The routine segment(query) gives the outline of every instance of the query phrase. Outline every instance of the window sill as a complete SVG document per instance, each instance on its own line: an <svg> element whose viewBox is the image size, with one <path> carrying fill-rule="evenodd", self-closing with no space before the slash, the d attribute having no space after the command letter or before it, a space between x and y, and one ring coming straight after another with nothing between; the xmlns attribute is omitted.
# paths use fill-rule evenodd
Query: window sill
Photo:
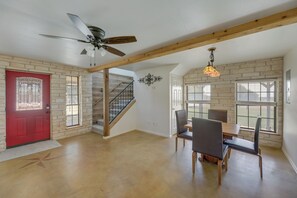
<svg viewBox="0 0 297 198"><path fill-rule="evenodd" d="M277 136L281 136L282 135L277 132L275 134L274 132L260 131L260 133L265 134ZM240 131L253 132L255 131L252 129L248 129L240 128Z"/></svg>
<svg viewBox="0 0 297 198"><path fill-rule="evenodd" d="M69 130L82 127L82 125L78 125L74 126L71 126L67 127L66 125L66 130Z"/></svg>

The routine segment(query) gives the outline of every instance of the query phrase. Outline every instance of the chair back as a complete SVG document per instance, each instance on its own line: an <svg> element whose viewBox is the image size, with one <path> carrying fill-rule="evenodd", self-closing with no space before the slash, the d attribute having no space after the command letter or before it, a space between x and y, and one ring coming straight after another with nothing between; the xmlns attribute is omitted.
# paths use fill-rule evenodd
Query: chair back
<svg viewBox="0 0 297 198"><path fill-rule="evenodd" d="M219 159L223 159L223 140L222 127L222 123L218 121L198 118L192 118L193 143L192 146L193 151L219 158Z"/></svg>
<svg viewBox="0 0 297 198"><path fill-rule="evenodd" d="M259 134L261 123L261 119L262 118L258 117L256 123L255 129L254 140L254 149L257 154L259 150Z"/></svg>
<svg viewBox="0 0 297 198"><path fill-rule="evenodd" d="M186 132L187 130L188 129L183 126L187 124L187 114L186 110L177 110L176 112L175 110L176 117L176 121L177 131L178 135L180 133Z"/></svg>
<svg viewBox="0 0 297 198"><path fill-rule="evenodd" d="M209 109L208 112L208 119L216 120L224 122L227 122L227 110L221 110L213 109Z"/></svg>

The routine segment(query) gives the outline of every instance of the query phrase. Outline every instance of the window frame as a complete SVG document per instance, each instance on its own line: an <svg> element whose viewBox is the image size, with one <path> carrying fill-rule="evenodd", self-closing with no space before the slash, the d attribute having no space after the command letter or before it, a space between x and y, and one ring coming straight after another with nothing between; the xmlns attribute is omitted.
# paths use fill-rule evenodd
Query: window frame
<svg viewBox="0 0 297 198"><path fill-rule="evenodd" d="M79 126L81 125L81 101L80 76L73 76L67 75L66 78L66 104L65 102L66 108L66 123L65 123L67 128L69 128ZM73 114L73 110L72 109L72 114L70 115L67 115L67 107L69 107L70 106L77 106L77 110L78 112L77 114ZM73 78L76 78L77 83L76 88L76 94L73 94L72 92L74 84L73 83ZM71 92L70 96L71 104L67 104L68 93L67 90L68 87L71 87ZM72 123L71 125L67 125L67 118L70 116L72 117ZM78 121L77 124L73 124L73 117L76 116L77 116ZM73 96L77 96L77 104L73 104L72 102L73 100ZM67 83L67 78L70 77L71 79L71 83L69 86Z"/></svg>
<svg viewBox="0 0 297 198"><path fill-rule="evenodd" d="M278 86L277 79L251 79L253 80L236 81L235 86L236 101L235 102L235 111L236 111L235 115L236 119L236 123L238 123L238 117L246 117L248 121L248 127L242 126L240 126L241 129L252 130L254 130L254 125L253 127L249 127L250 118L258 118L254 116L250 116L249 109L250 106L259 106L260 108L260 115L262 115L262 107L273 107L273 118L263 117L262 116L262 121L263 123L263 119L273 119L273 130L260 129L260 131L269 133L273 134L277 134L277 118L278 120L277 113L278 107L277 98L277 94ZM238 92L238 84L241 83L247 83L248 85L251 83L271 82L272 80L274 84L274 89L273 93L274 93L273 101L271 102L266 102L268 101L262 102L261 99L261 94L266 92L261 92L261 85L260 88L260 92L259 90L260 96L260 100L259 102L253 101L239 101L238 98L238 93L245 93L243 92ZM247 116L238 115L238 107L240 106L247 106L248 108L247 110L248 112ZM249 87L246 93L250 93ZM249 98L249 94L248 95L248 100Z"/></svg>
<svg viewBox="0 0 297 198"><path fill-rule="evenodd" d="M206 115L207 118L208 116L208 111L205 113L202 109L202 112L198 111L198 112L195 111L196 107L195 108L196 104L201 105L208 104L210 109L211 99L211 83L197 83L193 84L186 84L185 87L185 104L187 112L188 116L190 112L188 109L189 107L189 104L193 104L194 105L194 109L193 114L194 112L194 117L198 117L200 118L202 114L202 118L203 117ZM195 94L194 95L198 93L202 94L202 100L195 100L195 98L194 96L194 100L189 100L189 91L188 86L207 86L207 84L210 88L210 92L197 92L194 90L195 91L191 94ZM209 95L210 95L208 100L203 100L205 93L209 93ZM188 117L188 119L191 119L189 116ZM197 114L198 116L195 115ZM203 91L203 88L202 89Z"/></svg>

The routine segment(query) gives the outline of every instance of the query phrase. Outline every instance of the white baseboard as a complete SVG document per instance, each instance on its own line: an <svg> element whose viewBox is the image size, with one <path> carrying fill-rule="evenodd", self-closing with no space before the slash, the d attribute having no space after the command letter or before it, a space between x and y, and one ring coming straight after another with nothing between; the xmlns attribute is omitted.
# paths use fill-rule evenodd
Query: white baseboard
<svg viewBox="0 0 297 198"><path fill-rule="evenodd" d="M136 130L131 130L129 131L123 132L121 133L113 134L109 136L105 137L107 136L103 136L103 139L109 139L123 134L134 131Z"/></svg>
<svg viewBox="0 0 297 198"><path fill-rule="evenodd" d="M166 136L166 135L151 131L143 130L139 129L135 129L133 130L128 131L121 133L117 134L113 134L109 136L106 136L108 137L103 136L103 139L109 139L123 134L134 131L138 131L146 133L155 135L164 137L168 138L172 137L170 135Z"/></svg>
<svg viewBox="0 0 297 198"><path fill-rule="evenodd" d="M169 137L172 138L172 137L177 135L177 132L172 132L174 133L171 133Z"/></svg>
<svg viewBox="0 0 297 198"><path fill-rule="evenodd" d="M296 165L291 158L287 152L284 148L283 146L282 149L282 150L286 157L290 163L292 167L296 173L297 175L297 166Z"/></svg>
<svg viewBox="0 0 297 198"><path fill-rule="evenodd" d="M135 129L138 131L141 131L142 132L151 134L164 137L169 138L170 138L170 135L166 136L167 135L162 134L152 131L143 130L139 129Z"/></svg>

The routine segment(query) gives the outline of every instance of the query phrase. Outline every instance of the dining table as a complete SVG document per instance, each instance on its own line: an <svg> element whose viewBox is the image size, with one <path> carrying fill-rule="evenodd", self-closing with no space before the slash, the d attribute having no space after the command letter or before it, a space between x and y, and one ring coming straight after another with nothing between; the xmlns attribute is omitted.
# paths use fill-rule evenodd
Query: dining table
<svg viewBox="0 0 297 198"><path fill-rule="evenodd" d="M222 122L222 127L223 137L228 139L232 139L232 137L238 137L239 132L240 130L240 126L239 124L229 123ZM192 131L192 122L188 122L190 123L187 123L184 127L189 129L189 131Z"/></svg>
<svg viewBox="0 0 297 198"><path fill-rule="evenodd" d="M229 123L222 122L222 128L223 138L226 139L232 139L234 137L238 137L238 135L240 131L240 126L239 124ZM201 161L205 160L209 162L216 163L217 163L218 159L214 157L207 155L202 155L201 153L201 157L198 159ZM189 129L189 131L192 131L192 122L188 122L184 127Z"/></svg>

